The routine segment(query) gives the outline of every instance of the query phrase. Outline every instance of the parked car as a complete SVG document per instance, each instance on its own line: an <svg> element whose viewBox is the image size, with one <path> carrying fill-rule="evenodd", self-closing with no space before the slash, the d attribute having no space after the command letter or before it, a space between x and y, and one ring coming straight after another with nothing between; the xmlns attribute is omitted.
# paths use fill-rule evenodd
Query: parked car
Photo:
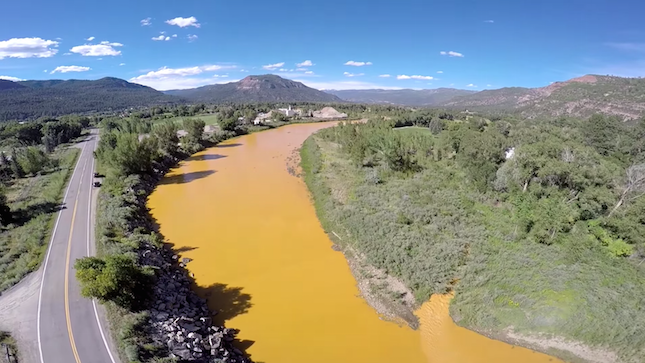
<svg viewBox="0 0 645 363"><path fill-rule="evenodd" d="M94 175L95 178L99 178L103 176L101 175L97 172L95 172Z"/></svg>
<svg viewBox="0 0 645 363"><path fill-rule="evenodd" d="M101 183L97 181L93 183L93 186L96 187L100 187L101 185Z"/></svg>

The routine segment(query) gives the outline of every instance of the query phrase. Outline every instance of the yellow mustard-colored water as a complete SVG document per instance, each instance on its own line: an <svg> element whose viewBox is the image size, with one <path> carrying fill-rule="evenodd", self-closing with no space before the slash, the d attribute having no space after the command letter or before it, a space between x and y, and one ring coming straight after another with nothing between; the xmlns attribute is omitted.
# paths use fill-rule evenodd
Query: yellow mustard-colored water
<svg viewBox="0 0 645 363"><path fill-rule="evenodd" d="M342 254L332 250L331 243L319 224L307 190L302 180L289 174L287 162L306 138L317 130L334 125L330 123L293 125L238 138L196 154L166 176L149 199L148 204L164 235L181 257L191 258L188 268L195 276L197 292L208 300L211 309L220 311L213 321L240 330L241 347L258 363L369 363L416 362L449 363L542 363L556 360L549 356L489 339L455 325L448 315L449 296L435 296L418 311L422 328L416 331L384 320L361 298L355 281Z"/></svg>

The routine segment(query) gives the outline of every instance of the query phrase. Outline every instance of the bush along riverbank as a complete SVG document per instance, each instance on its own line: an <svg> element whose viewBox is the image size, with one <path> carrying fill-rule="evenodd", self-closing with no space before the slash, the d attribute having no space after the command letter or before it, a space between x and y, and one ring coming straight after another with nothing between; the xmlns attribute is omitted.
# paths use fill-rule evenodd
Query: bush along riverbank
<svg viewBox="0 0 645 363"><path fill-rule="evenodd" d="M236 330L212 325L211 314L204 300L191 290L192 280L185 267L189 260L180 260L164 242L146 208L147 197L166 172L184 158L195 152L235 135L234 133L216 133L203 140L203 122L188 119L182 127L189 133L179 141L177 137L177 124L165 123L153 126L145 124L137 125L127 120L109 119L102 122L101 138L96 153L100 172L106 175L98 200L97 213L97 244L98 256L77 260L75 266L84 296L96 298L106 305L111 333L116 339L122 362L164 362L187 361L245 363L252 361L234 346Z"/></svg>
<svg viewBox="0 0 645 363"><path fill-rule="evenodd" d="M645 210L645 120L637 125L625 125L614 119L597 115L588 120L561 119L523 121L465 116L463 120L432 118L429 128L394 128L406 120L372 120L365 124L344 124L320 131L305 142L300 152L305 181L310 191L322 226L344 250L356 250L369 264L402 281L412 291L417 304L427 301L431 294L454 292L450 310L453 320L461 326L513 344L525 346L575 362L639 362L645 354L645 315L641 304L645 297L645 227L642 217ZM402 305L406 294L394 294L385 287L378 294Z"/></svg>

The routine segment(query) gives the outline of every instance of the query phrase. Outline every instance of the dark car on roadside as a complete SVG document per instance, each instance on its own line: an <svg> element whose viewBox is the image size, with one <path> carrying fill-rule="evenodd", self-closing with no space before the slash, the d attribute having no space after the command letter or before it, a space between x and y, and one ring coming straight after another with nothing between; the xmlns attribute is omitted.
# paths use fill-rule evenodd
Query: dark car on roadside
<svg viewBox="0 0 645 363"><path fill-rule="evenodd" d="M93 184L94 187L100 187L101 185L101 183L97 181L96 180Z"/></svg>
<svg viewBox="0 0 645 363"><path fill-rule="evenodd" d="M95 178L99 178L103 176L101 175L97 172L95 172L94 175Z"/></svg>

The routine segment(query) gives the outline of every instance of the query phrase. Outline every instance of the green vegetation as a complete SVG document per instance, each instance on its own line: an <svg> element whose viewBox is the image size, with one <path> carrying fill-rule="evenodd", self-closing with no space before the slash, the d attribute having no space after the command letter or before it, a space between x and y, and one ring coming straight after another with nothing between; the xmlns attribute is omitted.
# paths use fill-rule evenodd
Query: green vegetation
<svg viewBox="0 0 645 363"><path fill-rule="evenodd" d="M153 189L158 179L180 160L197 151L231 136L228 132L210 134L206 140L203 135L204 121L186 119L183 127L189 134L181 139L181 147L177 136L178 124L172 121L154 123L135 117L126 119L105 119L101 121L101 138L95 153L99 169L106 175L99 196L97 210L97 247L98 257L86 258L77 260L75 266L83 295L96 298L105 304L113 334L116 338L122 361L133 362L158 362L167 358L167 350L154 344L148 332L149 298L152 293L154 271L143 263L139 251L162 248L163 242L161 236L156 232L145 205L147 196ZM139 135L144 133L150 136L139 139Z"/></svg>
<svg viewBox="0 0 645 363"><path fill-rule="evenodd" d="M17 344L15 340L8 332L0 331L0 344L2 348L2 351L0 351L0 355L2 355L2 359L1 357L0 360L4 362L7 354L11 357L9 363L12 361L14 362L18 362L18 355Z"/></svg>
<svg viewBox="0 0 645 363"><path fill-rule="evenodd" d="M156 104L170 104L184 102L180 98L166 95L149 87L131 83L120 79L107 77L97 80L57 80L13 82L5 81L0 82L0 121L32 119L40 117L48 117L76 113L91 113L114 112L134 108L146 107ZM7 89L8 85L12 89Z"/></svg>
<svg viewBox="0 0 645 363"><path fill-rule="evenodd" d="M587 122L565 118L549 121L518 121L510 118L491 121L476 116L457 121L448 113L415 112L361 124L345 124L321 131L307 140L301 151L303 170L323 227L340 235L343 241L364 254L370 263L403 280L414 292L419 303L427 300L431 293L456 292L450 311L455 321L468 328L501 336L509 327L523 334L540 333L577 341L596 348L615 351L624 362L645 356L645 336L636 332L645 324L641 306L645 293L645 223L642 218L645 213L645 154L641 145L645 119L636 127L626 126L615 119L596 115ZM429 133L412 128L397 130L393 126L412 125L428 127ZM512 157L505 156L512 149Z"/></svg>
<svg viewBox="0 0 645 363"><path fill-rule="evenodd" d="M7 289L18 282L28 273L37 269L44 255L53 225L55 215L68 179L72 172L79 150L70 148L60 148L48 157L49 163L39 173L27 178L4 179L5 187L6 204L0 199L0 214L3 220L0 224L0 291ZM10 213L1 206L6 205L9 209Z"/></svg>

